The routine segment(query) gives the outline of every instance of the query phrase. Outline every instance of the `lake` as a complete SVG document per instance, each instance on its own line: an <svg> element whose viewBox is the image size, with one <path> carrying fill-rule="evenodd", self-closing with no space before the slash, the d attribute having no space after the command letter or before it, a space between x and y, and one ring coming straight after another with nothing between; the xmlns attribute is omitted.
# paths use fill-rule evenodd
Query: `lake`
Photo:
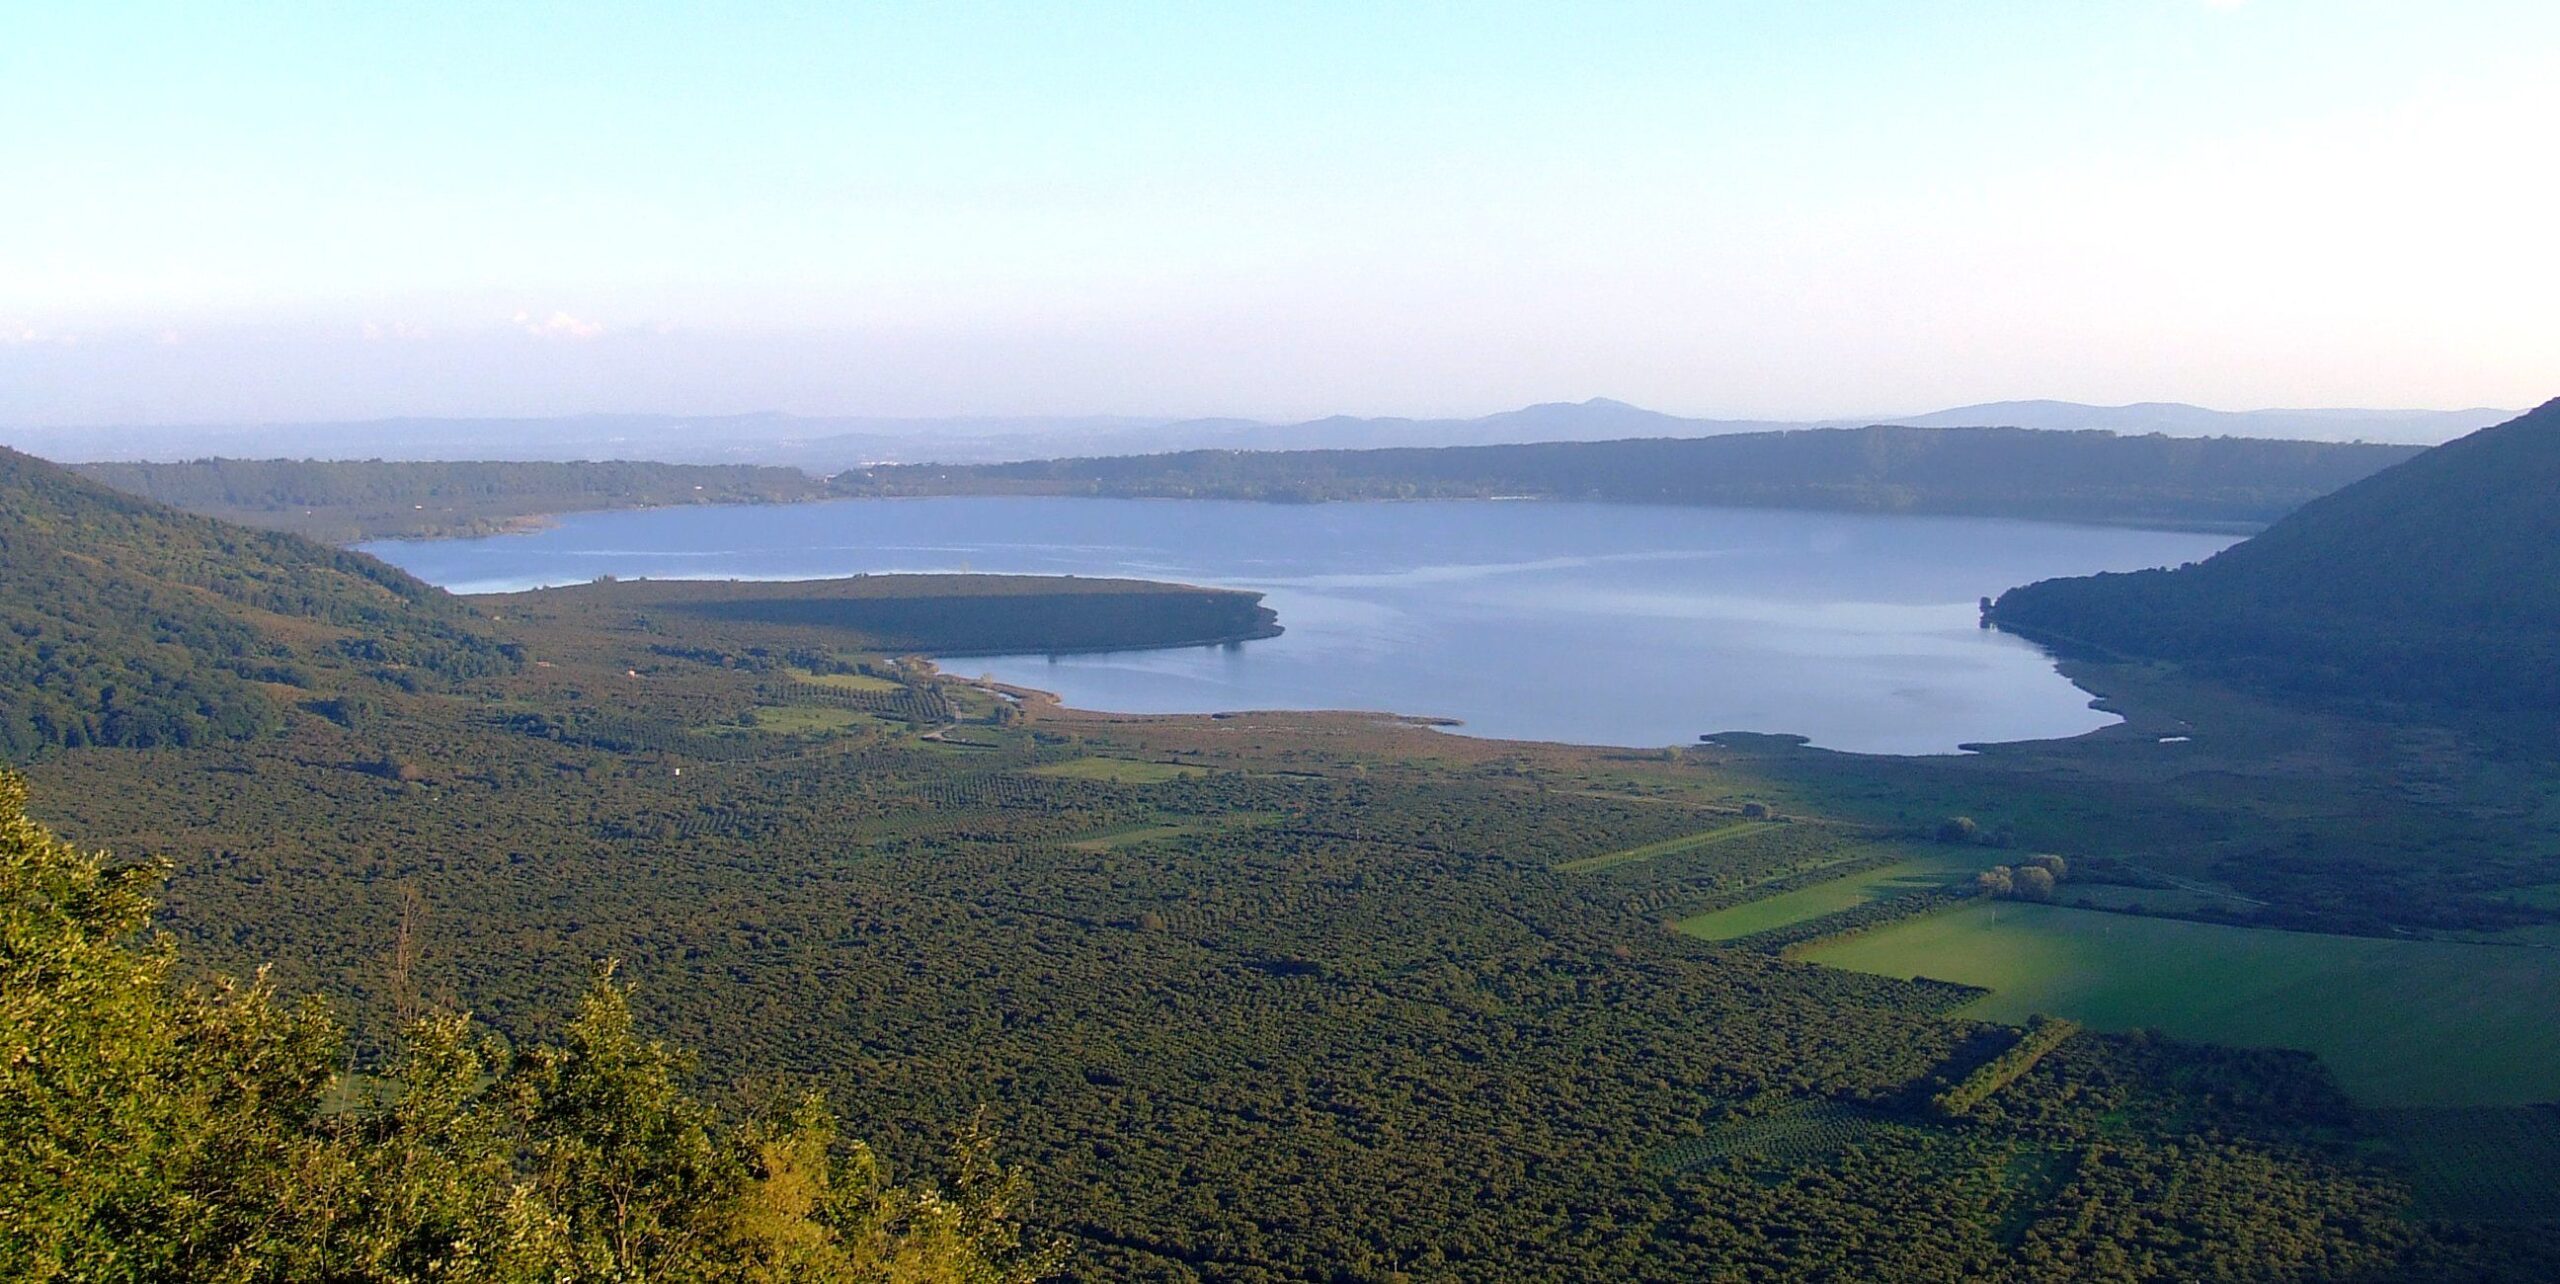
<svg viewBox="0 0 2560 1284"><path fill-rule="evenodd" d="M1263 590L1287 633L1229 647L1089 655L955 659L952 669L1055 692L1073 707L1130 712L1209 712L1246 709L1360 709L1456 718L1471 735L1652 747L1726 730L1785 731L1836 749L1899 754L1950 752L1962 743L2072 736L2109 723L2033 644L1977 626L1977 599L2040 578L2198 561L2232 542L2228 536L1983 519L1571 503L1478 501L1311 505L1155 500L936 498L761 506L704 506L572 515L546 530L476 539L374 542L363 549L456 592L502 591L615 577L797 579L866 573L967 571L1124 576Z"/></svg>

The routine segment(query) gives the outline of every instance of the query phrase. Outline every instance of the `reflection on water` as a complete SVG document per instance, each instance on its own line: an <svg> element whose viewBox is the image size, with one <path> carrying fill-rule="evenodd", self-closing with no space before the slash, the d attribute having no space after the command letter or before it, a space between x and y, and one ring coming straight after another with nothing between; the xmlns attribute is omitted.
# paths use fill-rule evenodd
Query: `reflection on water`
<svg viewBox="0 0 2560 1284"><path fill-rule="evenodd" d="M2037 578L2189 562L2218 551L2228 537L1989 520L1583 504L1404 503L1303 506L1194 501L941 499L667 509L572 516L550 530L472 540L376 543L366 549L459 592L581 582L600 575L775 579L911 570L1138 576L1264 590L1288 633L1239 647L1092 656L967 659L955 667L1057 692L1073 705L1140 713L1283 708L1371 709L1459 718L1472 734L1610 744L1660 746L1727 729L1795 732L1828 747L1890 753L1945 752L1960 743L2070 735L2107 723L2034 646L1976 627L1976 599Z"/></svg>

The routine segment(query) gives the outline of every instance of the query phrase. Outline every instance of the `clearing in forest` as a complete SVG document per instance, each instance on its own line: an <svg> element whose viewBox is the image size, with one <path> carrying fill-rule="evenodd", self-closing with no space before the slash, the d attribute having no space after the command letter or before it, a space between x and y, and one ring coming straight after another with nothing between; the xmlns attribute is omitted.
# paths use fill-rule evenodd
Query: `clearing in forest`
<svg viewBox="0 0 2560 1284"><path fill-rule="evenodd" d="M1585 873L1687 852L1700 847L1770 828L1776 822L1758 821L1743 821L1713 829L1640 846L1564 862L1553 867L1560 873Z"/></svg>
<svg viewBox="0 0 2560 1284"><path fill-rule="evenodd" d="M1255 827L1272 823L1279 817L1272 813L1233 813L1205 819L1158 822L1133 822L1073 836L1062 841L1061 846L1080 851L1107 851L1155 840Z"/></svg>
<svg viewBox="0 0 2560 1284"><path fill-rule="evenodd" d="M1878 844L1841 853L1843 859L1900 850L1906 859L1682 920L1675 927L1684 934L1708 940L1731 940L1794 924L1868 903L1933 890L1960 882L1998 862L2001 854L1987 849L1917 844Z"/></svg>
<svg viewBox="0 0 2560 1284"><path fill-rule="evenodd" d="M858 672L817 673L806 669L794 667L787 671L795 681L820 686L852 691L874 693L894 693L903 689L900 683L890 679Z"/></svg>
<svg viewBox="0 0 2560 1284"><path fill-rule="evenodd" d="M1154 761L1105 757L1083 757L1033 768L1029 774L1123 784L1153 784L1203 774L1204 769L1196 766Z"/></svg>
<svg viewBox="0 0 2560 1284"><path fill-rule="evenodd" d="M802 705L760 705L753 708L751 725L741 729L717 728L718 731L748 730L786 735L826 735L840 733L861 726L873 724L876 720L861 712L849 709Z"/></svg>
<svg viewBox="0 0 2560 1284"><path fill-rule="evenodd" d="M1955 981L1992 991L1959 1011L1979 1019L2017 1023L2041 1011L2114 1031L2147 1026L2175 1037L2230 1045L2298 1048L2318 1054L2352 1097L2375 1106L2515 1106L2560 1099L2560 982L2560 950L2454 942L2340 936L2221 925L2003 901L1983 901L1806 948L1802 959L1872 973Z"/></svg>

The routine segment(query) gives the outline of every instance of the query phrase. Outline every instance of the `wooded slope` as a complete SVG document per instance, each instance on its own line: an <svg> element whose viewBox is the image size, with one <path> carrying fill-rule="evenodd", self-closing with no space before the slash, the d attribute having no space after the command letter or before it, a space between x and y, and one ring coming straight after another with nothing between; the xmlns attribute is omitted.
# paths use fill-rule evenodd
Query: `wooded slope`
<svg viewBox="0 0 2560 1284"><path fill-rule="evenodd" d="M675 464L626 461L335 461L210 458L170 463L122 462L81 464L75 470L117 489L221 519L333 541L487 533L535 516L586 510L705 503L785 502L825 497L825 484L796 469L772 466Z"/></svg>
<svg viewBox="0 0 2560 1284"><path fill-rule="evenodd" d="M1983 515L2171 526L2244 527L2268 523L2302 503L2412 456L2417 448L2361 444L2178 438L1999 428L1876 427L1738 434L1705 438L1405 449L1266 452L1217 451L976 466L883 466L840 475L835 485L848 495L1027 494L1233 498L1289 501L1510 496L1626 502Z"/></svg>
<svg viewBox="0 0 2560 1284"><path fill-rule="evenodd" d="M1995 603L1990 618L2004 627L2135 655L2181 661L2226 678L2278 688L2479 708L2560 708L2560 400L2518 418L2447 444L2304 507L2266 531L2200 564L2184 568L2051 580L2011 590Z"/></svg>
<svg viewBox="0 0 2560 1284"><path fill-rule="evenodd" d="M14 760L48 748L85 745L175 745L255 734L275 720L268 688L307 685L314 666L351 668L404 685L512 668L514 658L460 601L377 560L292 536L228 525L118 492L33 457L0 448L0 697L0 754Z"/></svg>

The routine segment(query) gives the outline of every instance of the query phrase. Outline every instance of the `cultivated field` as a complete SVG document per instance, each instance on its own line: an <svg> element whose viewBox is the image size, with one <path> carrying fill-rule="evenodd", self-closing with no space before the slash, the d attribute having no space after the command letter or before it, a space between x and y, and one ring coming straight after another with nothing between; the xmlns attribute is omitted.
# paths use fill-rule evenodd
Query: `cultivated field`
<svg viewBox="0 0 2560 1284"><path fill-rule="evenodd" d="M1033 774L1061 778L1134 785L1156 784L1202 774L1201 768L1172 763L1109 757L1080 757L1034 769Z"/></svg>
<svg viewBox="0 0 2560 1284"><path fill-rule="evenodd" d="M1771 828L1768 822L1742 821L1709 830L1559 864L1555 869L1565 873L1589 873L1691 852L1713 844Z"/></svg>
<svg viewBox="0 0 2560 1284"><path fill-rule="evenodd" d="M1999 861L2001 853L1984 849L1915 844L1879 844L1841 851L1844 860L1884 851L1906 852L1902 861L1679 921L1676 928L1685 934L1707 940L1730 940L1801 922L1863 904L1931 890L1961 881Z"/></svg>
<svg viewBox="0 0 2560 1284"><path fill-rule="evenodd" d="M1811 947L1801 957L1839 967L1899 977L1925 976L1985 987L1993 992L1964 1009L1964 1015L2007 1022L2049 1012L2108 1029L2153 1028L2177 1037L2236 1045L2294 1047L2318 1053L2350 1094L2366 1104L2393 1106L2518 1105L2560 1097L2560 950L2339 936L2232 927L2008 902L1984 902Z"/></svg>

